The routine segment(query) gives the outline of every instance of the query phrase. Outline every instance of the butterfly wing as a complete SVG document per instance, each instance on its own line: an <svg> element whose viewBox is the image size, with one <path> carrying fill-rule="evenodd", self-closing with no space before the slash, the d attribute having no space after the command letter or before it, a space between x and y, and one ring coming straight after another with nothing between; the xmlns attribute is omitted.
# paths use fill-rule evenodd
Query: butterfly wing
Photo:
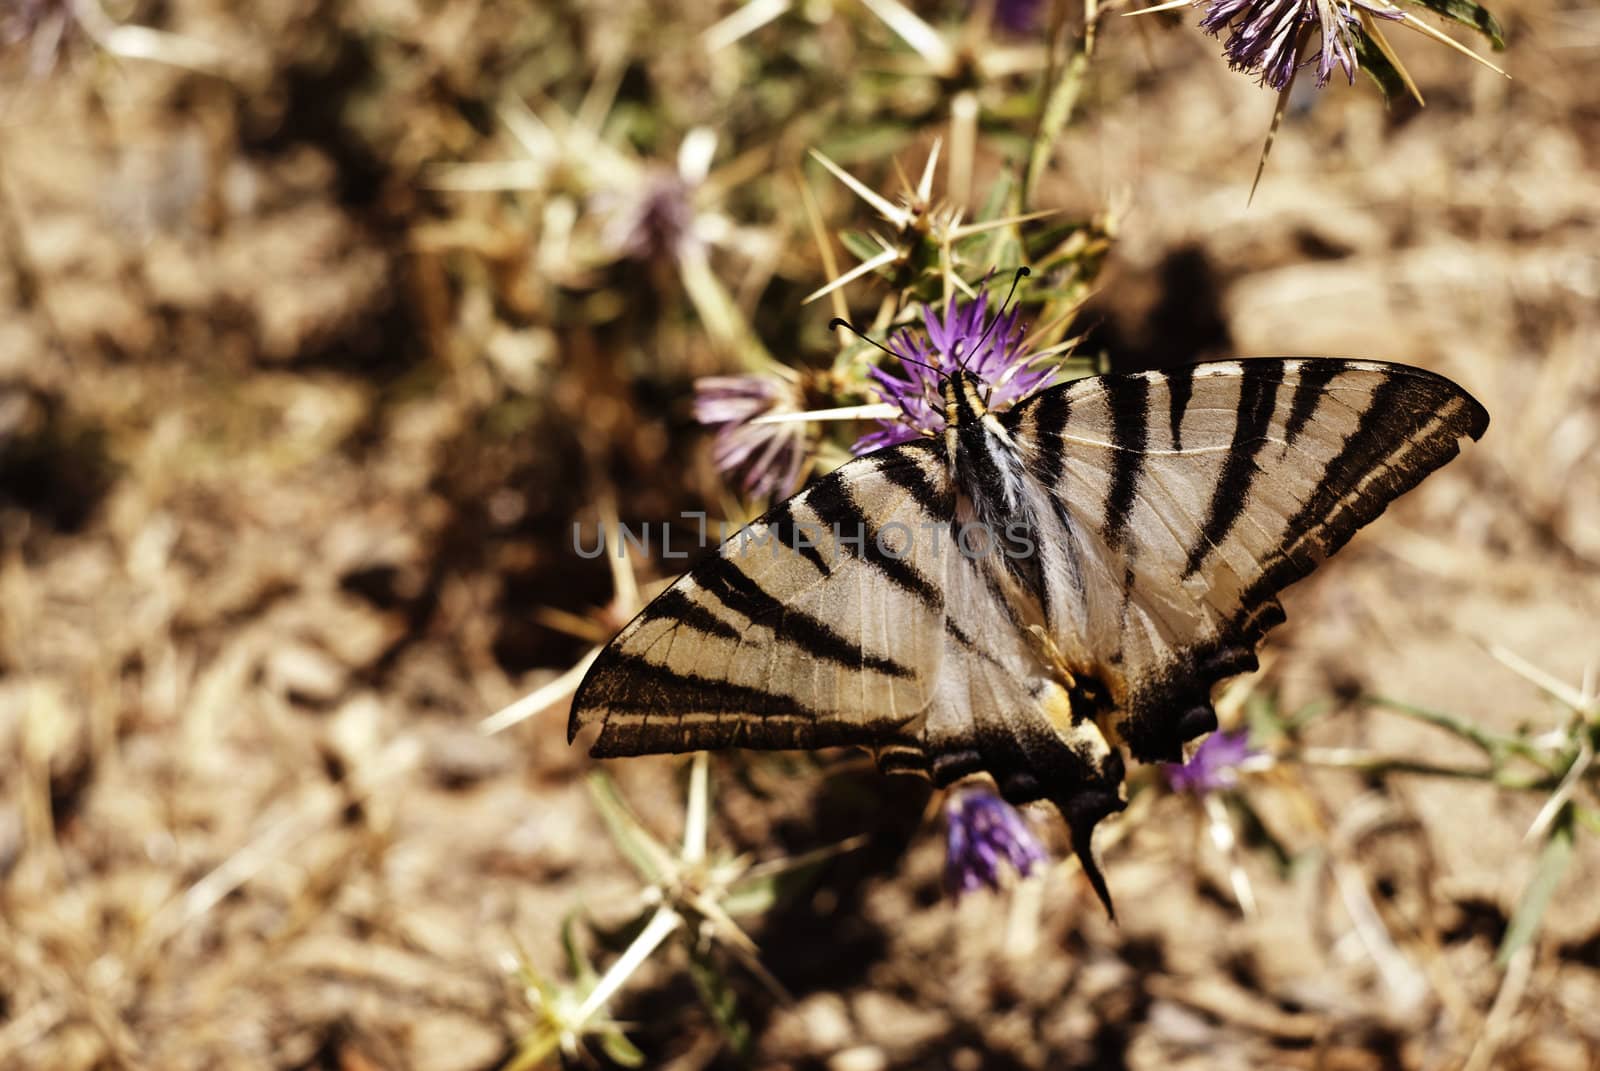
<svg viewBox="0 0 1600 1071"><path fill-rule="evenodd" d="M736 534L643 610L600 655L576 694L568 738L590 723L601 727L593 754L607 756L731 747L802 748L852 744L877 748L912 747L936 691L944 652L942 563L919 551L918 528L950 511L950 492L943 464L929 443L913 443L849 462Z"/></svg>
<svg viewBox="0 0 1600 1071"><path fill-rule="evenodd" d="M1254 648L1265 632L1284 618L1276 593L1309 573L1396 498L1457 454L1461 436L1480 437L1488 424L1487 412L1460 387L1438 375L1400 365L1326 359L1263 359L1202 364L1170 371L1082 379L1042 393L1001 417L1049 506L1040 539L1048 626L1072 671L1094 684L1110 717L1110 733L1142 760L1177 761L1185 742L1217 727L1209 693L1216 680L1256 667Z"/></svg>
<svg viewBox="0 0 1600 1071"><path fill-rule="evenodd" d="M1038 657L1037 644L1012 613L989 558L961 553L954 530L962 512L940 444L918 440L850 461L736 534L644 609L599 656L577 691L569 724L569 741L586 725L600 727L591 753L600 757L738 747L778 749L855 745L874 751L884 771L919 773L942 785L986 771L1014 804L1049 798L1067 818L1088 876L1109 910L1111 901L1089 851L1089 836L1097 820L1121 808L1122 761L1091 720L1075 715L1072 697Z"/></svg>
<svg viewBox="0 0 1600 1071"><path fill-rule="evenodd" d="M940 784L987 771L1012 803L1049 798L1066 816L1084 869L1109 911L1111 903L1089 847L1094 823L1122 807L1120 741L1144 761L1177 759L1184 742L1216 727L1209 689L1219 679L1255 666L1254 645L1283 616L1275 594L1313 569L1396 497L1456 454L1461 435L1481 436L1488 415L1447 379L1401 366L1329 360L1219 362L1171 372L1085 379L1042 393L1001 418L1026 477L1024 495L1034 560L1018 564L959 551L958 536L983 488L956 488L939 443L906 443L851 461L747 527L653 602L600 654L576 695L568 735L598 724L593 754L600 757L729 747L784 748L856 745L872 749L884 770L921 772Z"/></svg>

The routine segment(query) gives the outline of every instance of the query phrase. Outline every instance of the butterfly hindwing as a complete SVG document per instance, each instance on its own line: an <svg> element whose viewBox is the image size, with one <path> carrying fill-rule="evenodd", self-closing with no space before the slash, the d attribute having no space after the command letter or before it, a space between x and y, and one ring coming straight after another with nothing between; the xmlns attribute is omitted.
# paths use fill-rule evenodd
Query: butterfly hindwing
<svg viewBox="0 0 1600 1071"><path fill-rule="evenodd" d="M1103 687L1113 732L1140 760L1176 760L1184 742L1216 727L1209 694L1215 681L1255 667L1255 645L1283 616L1275 595L1318 565L1395 499L1457 454L1461 436L1480 437L1489 418L1475 400L1443 377L1406 366L1330 359L1258 360L1207 363L1177 370L1083 379L1046 391L1001 417L1032 475L1041 484L1057 527L1044 538L1050 629L1071 663Z"/></svg>

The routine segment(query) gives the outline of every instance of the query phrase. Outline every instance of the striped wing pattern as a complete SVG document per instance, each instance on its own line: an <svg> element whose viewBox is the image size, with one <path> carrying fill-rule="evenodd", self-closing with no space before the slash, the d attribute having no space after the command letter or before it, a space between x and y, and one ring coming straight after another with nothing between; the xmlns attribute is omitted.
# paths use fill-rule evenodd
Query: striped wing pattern
<svg viewBox="0 0 1600 1071"><path fill-rule="evenodd" d="M644 609L598 657L575 697L568 736L598 724L593 754L601 757L720 748L866 747L886 771L918 772L941 784L986 771L1014 804L1047 798L1062 811L1087 874L1109 911L1110 900L1088 843L1096 822L1123 807L1121 745L1142 761L1177 761L1186 742L1217 727L1209 693L1217 680L1256 667L1255 644L1284 617L1275 595L1308 572L1488 425L1482 407L1449 380L1408 366L1326 359L1262 359L1080 380L1045 391L999 417L983 413L977 383L965 374L944 386L954 427L945 440L904 443L849 462L748 526ZM1027 562L958 552L960 526L1010 516L1023 522L1033 549Z"/></svg>
<svg viewBox="0 0 1600 1071"><path fill-rule="evenodd" d="M1461 436L1481 437L1489 417L1478 403L1446 378L1401 365L1328 359L1211 362L1170 371L1079 380L1043 393L1002 417L1057 526L1044 543L1048 626L1073 668L1102 686L1108 734L1142 760L1177 761L1185 742L1217 727L1209 692L1217 680L1256 667L1255 645L1283 616L1276 593L1311 571L1399 496L1458 453Z"/></svg>
<svg viewBox="0 0 1600 1071"><path fill-rule="evenodd" d="M962 556L950 527L963 510L941 450L929 440L886 449L848 463L749 525L644 609L601 654L578 690L569 724L569 740L588 724L601 726L591 753L601 757L739 747L778 749L849 745L871 748L886 771L916 772L944 785L981 770L990 773L1013 803L1052 798L1085 832L1102 816L1120 808L1121 761L1091 721L1073 717L1071 697L1040 659L986 558Z"/></svg>
<svg viewBox="0 0 1600 1071"><path fill-rule="evenodd" d="M946 652L944 563L917 552L918 538L901 554L901 542L950 506L949 477L932 444L913 443L850 462L737 533L636 617L595 662L575 700L569 736L591 722L602 726L593 754L607 756L726 747L795 748L848 745L888 748L912 743L934 697Z"/></svg>

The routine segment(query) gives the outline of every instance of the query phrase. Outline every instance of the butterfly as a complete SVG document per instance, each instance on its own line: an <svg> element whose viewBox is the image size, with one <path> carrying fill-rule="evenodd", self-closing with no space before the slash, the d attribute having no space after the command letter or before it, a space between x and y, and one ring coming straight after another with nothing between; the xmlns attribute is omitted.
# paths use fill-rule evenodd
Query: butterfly
<svg viewBox="0 0 1600 1071"><path fill-rule="evenodd" d="M1012 804L1048 800L1064 817L1085 873L1109 914L1113 904L1090 843L1097 822L1123 809L1124 752L1142 762L1180 762L1185 744L1217 728L1212 686L1257 667L1256 646L1284 616L1276 595L1314 569L1397 498L1485 432L1489 414L1465 390L1439 375L1399 364L1309 357L1220 361L1166 370L1083 378L1042 391L1001 413L989 411L979 377L962 368L939 381L946 417L943 435L889 446L846 463L748 525L648 605L597 657L574 698L568 736L598 725L592 755L604 757L728 748L789 749L855 745L872 751L882 771L921 774L941 787L983 772Z"/></svg>

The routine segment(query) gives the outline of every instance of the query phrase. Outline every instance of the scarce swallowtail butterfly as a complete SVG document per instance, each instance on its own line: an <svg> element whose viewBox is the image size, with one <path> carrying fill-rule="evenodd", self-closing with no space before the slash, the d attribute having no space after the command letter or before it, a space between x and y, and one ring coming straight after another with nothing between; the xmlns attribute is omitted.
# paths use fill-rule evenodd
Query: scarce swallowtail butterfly
<svg viewBox="0 0 1600 1071"><path fill-rule="evenodd" d="M1001 414L987 410L985 385L964 369L942 379L945 433L861 455L770 510L649 604L599 655L576 694L567 732L599 727L592 755L604 757L728 748L788 749L851 745L871 750L883 771L919 773L941 786L985 772L1012 804L1047 799L1063 814L1086 874L1109 912L1112 902L1090 849L1093 827L1123 807L1124 750L1141 762L1179 762L1186 743L1217 728L1212 685L1257 666L1255 646L1284 617L1276 595L1310 572L1399 496L1458 454L1460 437L1480 438L1489 420L1484 408L1456 384L1436 374L1398 364L1336 359L1248 359L1079 379L1038 393Z"/></svg>

